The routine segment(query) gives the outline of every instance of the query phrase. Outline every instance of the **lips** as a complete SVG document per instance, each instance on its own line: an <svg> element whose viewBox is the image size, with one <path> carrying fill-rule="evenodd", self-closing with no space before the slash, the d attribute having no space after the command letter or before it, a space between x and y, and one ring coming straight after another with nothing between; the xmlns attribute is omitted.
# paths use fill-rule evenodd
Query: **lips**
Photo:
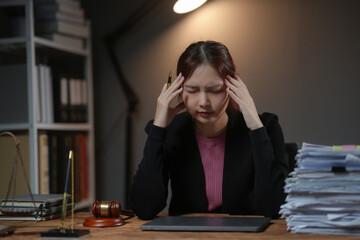
<svg viewBox="0 0 360 240"><path fill-rule="evenodd" d="M212 112L203 111L199 112L199 115L202 117L206 118L210 117L213 113L213 112Z"/></svg>

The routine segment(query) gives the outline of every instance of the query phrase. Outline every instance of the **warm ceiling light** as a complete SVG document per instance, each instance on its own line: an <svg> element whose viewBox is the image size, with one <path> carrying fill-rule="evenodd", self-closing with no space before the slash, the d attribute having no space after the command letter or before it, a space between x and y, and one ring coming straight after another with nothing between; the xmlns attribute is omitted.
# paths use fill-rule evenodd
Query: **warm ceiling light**
<svg viewBox="0 0 360 240"><path fill-rule="evenodd" d="M186 13L194 10L204 4L207 0L178 0L175 4L173 8L174 12L180 14Z"/></svg>

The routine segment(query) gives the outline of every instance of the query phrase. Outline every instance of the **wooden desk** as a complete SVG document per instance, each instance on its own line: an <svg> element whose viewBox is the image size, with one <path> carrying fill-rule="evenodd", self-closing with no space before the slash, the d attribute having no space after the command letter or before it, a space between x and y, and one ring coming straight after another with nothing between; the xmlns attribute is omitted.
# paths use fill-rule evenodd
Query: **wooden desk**
<svg viewBox="0 0 360 240"><path fill-rule="evenodd" d="M84 219L92 216L91 213L80 212L75 214L75 229L90 229L90 235L84 239L99 239L103 240L120 239L124 239L128 240L135 239L157 239L161 240L192 239L214 239L218 240L229 239L246 239L257 240L270 239L274 240L285 239L315 239L320 240L343 239L358 239L360 238L355 236L333 235L301 234L291 234L286 229L286 224L285 220L272 220L271 223L264 232L256 233L234 232L174 232L152 231L142 231L139 227L147 222L134 217L127 220L125 225L117 227L103 228L88 228L83 226ZM55 220L40 222L18 221L0 221L0 225L14 225L17 227L14 234L0 239L41 239L40 232L50 230L58 227L60 220ZM66 217L66 226L69 226L71 222L71 217Z"/></svg>

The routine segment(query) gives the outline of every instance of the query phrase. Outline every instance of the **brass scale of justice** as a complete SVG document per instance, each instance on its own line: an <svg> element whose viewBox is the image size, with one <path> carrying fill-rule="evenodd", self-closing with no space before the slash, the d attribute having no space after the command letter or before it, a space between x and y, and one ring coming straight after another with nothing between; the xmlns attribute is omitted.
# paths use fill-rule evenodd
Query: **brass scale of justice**
<svg viewBox="0 0 360 240"><path fill-rule="evenodd" d="M41 237L50 237L65 238L69 237L71 238L84 237L90 234L89 229L74 229L74 162L73 151L69 150L69 156L67 172L62 207L61 221L58 228L43 232L41 232ZM126 219L133 217L134 213L129 210L121 210L121 204L117 201L95 201L92 206L92 212L94 216L93 218L86 218L82 225L86 227L112 227L124 225L125 221L120 215L120 213L129 217ZM17 161L19 157L28 190L36 208L34 200L29 183L28 182L20 149L20 142L18 142L14 134L10 132L2 132L0 136L7 135L11 136L14 140L16 148L13 166L13 171L15 171L11 178L6 199L8 199L12 183L15 187ZM69 197L67 193L70 171L71 169L71 190L72 194L71 215L71 224L69 228L64 225L67 209L66 204ZM13 232L14 228L8 231ZM15 189L13 189L13 194L15 194ZM39 213L39 208L35 210ZM2 212L5 209L1 209Z"/></svg>

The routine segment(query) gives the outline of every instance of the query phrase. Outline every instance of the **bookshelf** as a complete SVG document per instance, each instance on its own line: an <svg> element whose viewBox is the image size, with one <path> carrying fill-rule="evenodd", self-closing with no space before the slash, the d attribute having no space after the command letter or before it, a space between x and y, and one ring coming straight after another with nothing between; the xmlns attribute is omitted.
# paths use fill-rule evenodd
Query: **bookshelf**
<svg viewBox="0 0 360 240"><path fill-rule="evenodd" d="M78 188L87 193L85 198L80 198L75 207L79 209L91 206L95 199L95 170L93 101L91 44L90 37L84 39L85 46L81 48L47 39L35 34L34 5L34 0L0 0L0 71L10 65L10 72L16 76L14 83L1 76L0 88L11 89L7 92L1 92L0 100L7 100L5 105L3 101L0 106L0 131L11 131L16 135L25 133L28 139L28 143L25 147L28 154L28 159L29 171L30 185L33 193L40 193L40 187L43 183L40 174L41 164L40 153L40 136L44 134L51 136L80 135L85 136L86 150L86 161L83 169L75 169L80 173L86 172L86 179L83 179L84 184ZM71 78L81 79L85 83L82 88L86 100L82 110L86 120L78 121L71 120L61 121L55 116L60 100L56 102L54 98L61 98L55 94L60 91L59 86L54 83L60 79L61 75ZM49 121L44 121L41 105L50 103L39 100L44 97L39 86L40 74L38 66L45 63L53 74L49 78L52 84L51 94L47 100L52 99L53 103L50 109L53 119ZM11 27L13 15L25 19L23 32L19 31L12 31ZM11 70L11 66L18 66L24 71ZM86 25L90 30L90 23L86 20ZM3 187L7 188L7 181ZM84 191L83 186L87 187Z"/></svg>

